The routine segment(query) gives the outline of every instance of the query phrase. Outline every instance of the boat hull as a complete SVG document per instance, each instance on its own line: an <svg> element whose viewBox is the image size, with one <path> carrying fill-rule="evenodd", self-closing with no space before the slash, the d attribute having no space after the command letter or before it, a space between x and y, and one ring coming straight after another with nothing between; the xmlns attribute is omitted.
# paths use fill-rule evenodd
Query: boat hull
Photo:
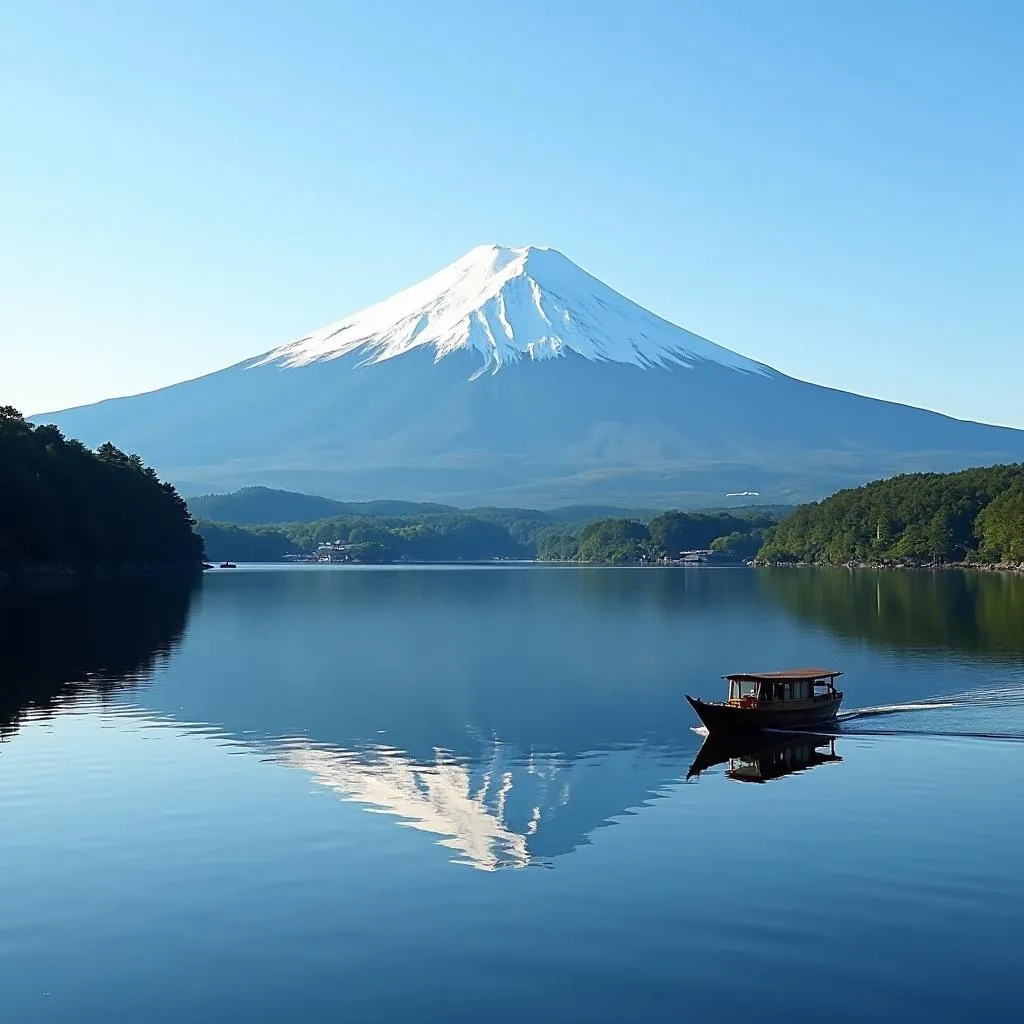
<svg viewBox="0 0 1024 1024"><path fill-rule="evenodd" d="M686 695L687 700L710 733L754 733L767 729L790 729L799 730L824 725L834 721L838 713L843 696L838 692L835 699L817 702L812 706L789 709L776 709L764 707L742 707L723 703L707 702Z"/></svg>

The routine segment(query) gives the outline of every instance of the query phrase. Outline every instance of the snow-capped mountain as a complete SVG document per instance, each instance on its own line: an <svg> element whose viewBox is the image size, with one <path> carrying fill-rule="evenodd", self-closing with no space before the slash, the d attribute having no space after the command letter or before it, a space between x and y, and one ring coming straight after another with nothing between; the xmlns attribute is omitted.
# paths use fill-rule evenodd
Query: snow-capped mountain
<svg viewBox="0 0 1024 1024"><path fill-rule="evenodd" d="M450 266L376 305L235 366L151 393L33 417L93 445L107 440L139 454L188 494L260 483L350 499L390 497L441 500L459 504L560 504L596 501L652 505L715 503L727 494L758 493L761 502L803 500L894 472L950 469L1024 459L1024 432L973 423L800 382L671 324L611 289L553 249L477 246Z"/></svg>
<svg viewBox="0 0 1024 1024"><path fill-rule="evenodd" d="M709 361L747 372L771 373L767 368L663 320L603 284L555 250L533 247L515 248L487 245L478 247L438 273L380 303L270 352L257 363L295 367L356 353L369 362L383 362L419 348L430 349L437 360L460 350L478 354L482 363L476 374L497 371L522 359L539 360L574 353L591 360L634 364L641 367L692 366L695 361Z"/></svg>

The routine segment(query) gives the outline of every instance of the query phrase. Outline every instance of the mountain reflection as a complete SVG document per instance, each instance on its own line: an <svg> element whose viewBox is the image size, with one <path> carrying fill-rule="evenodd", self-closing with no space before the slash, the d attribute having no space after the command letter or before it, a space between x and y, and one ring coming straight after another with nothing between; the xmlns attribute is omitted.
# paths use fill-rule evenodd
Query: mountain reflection
<svg viewBox="0 0 1024 1024"><path fill-rule="evenodd" d="M382 746L357 751L293 739L268 743L263 751L269 760L303 770L319 784L371 810L396 816L405 825L437 836L440 844L456 852L456 861L484 870L544 865L586 843L595 829L609 825L660 795L679 782L684 757L677 751L639 747L597 751L573 758L553 753L537 753L524 757L496 740L489 744L485 756L470 759L439 749L430 760L413 759L406 752Z"/></svg>
<svg viewBox="0 0 1024 1024"><path fill-rule="evenodd" d="M186 578L156 578L131 580L62 582L30 591L11 589L0 596L0 739L16 731L26 714L49 714L68 701L84 695L107 695L142 682L170 657L182 638L197 580Z"/></svg>
<svg viewBox="0 0 1024 1024"><path fill-rule="evenodd" d="M735 781L765 783L824 764L841 762L842 758L835 751L835 737L815 734L793 734L785 736L765 734L759 736L731 737L710 734L706 739L687 772L687 780L694 778L713 767L723 763L726 767L725 776Z"/></svg>

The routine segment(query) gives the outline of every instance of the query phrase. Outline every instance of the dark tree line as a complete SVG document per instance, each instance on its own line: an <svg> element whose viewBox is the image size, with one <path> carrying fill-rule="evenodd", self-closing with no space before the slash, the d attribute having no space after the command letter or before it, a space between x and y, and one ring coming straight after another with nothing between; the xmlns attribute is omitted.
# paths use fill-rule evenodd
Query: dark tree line
<svg viewBox="0 0 1024 1024"><path fill-rule="evenodd" d="M198 520L195 529L203 540L208 558L214 561L223 561L227 560L253 562L279 561L286 555L299 553L301 549L284 533L274 528L258 526L243 527L228 523L220 523Z"/></svg>
<svg viewBox="0 0 1024 1024"><path fill-rule="evenodd" d="M94 452L76 440L65 438L55 426L32 426L12 407L1 407L0 418L0 568L13 571L50 567L87 568L92 567L199 566L203 556L203 542L193 531L193 521L185 503L171 484L163 482L138 456L126 454L108 443Z"/></svg>
<svg viewBox="0 0 1024 1024"><path fill-rule="evenodd" d="M1024 560L1024 465L1005 465L946 474L908 474L842 491L821 502L803 506L768 532L760 557L768 561L843 564L853 561L877 562L942 563L979 560L992 562Z"/></svg>

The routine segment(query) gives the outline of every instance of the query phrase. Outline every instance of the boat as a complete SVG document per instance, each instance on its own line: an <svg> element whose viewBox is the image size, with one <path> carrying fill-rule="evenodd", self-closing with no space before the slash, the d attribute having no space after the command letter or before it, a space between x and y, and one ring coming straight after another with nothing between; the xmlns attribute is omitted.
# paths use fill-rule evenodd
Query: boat
<svg viewBox="0 0 1024 1024"><path fill-rule="evenodd" d="M823 764L842 762L842 757L835 752L835 737L805 733L782 736L764 733L751 735L726 735L709 733L685 776L689 780L719 764L726 764L725 776L735 781L764 783Z"/></svg>
<svg viewBox="0 0 1024 1024"><path fill-rule="evenodd" d="M237 568L236 564L229 561L225 561L220 564L220 568L226 569Z"/></svg>
<svg viewBox="0 0 1024 1024"><path fill-rule="evenodd" d="M725 676L729 687L727 700L720 702L706 701L686 695L686 699L710 733L721 732L749 733L767 729L788 729L801 730L823 725L835 719L844 695L835 686L835 679L843 674L838 670L818 668L802 668L764 673L738 673Z"/></svg>

